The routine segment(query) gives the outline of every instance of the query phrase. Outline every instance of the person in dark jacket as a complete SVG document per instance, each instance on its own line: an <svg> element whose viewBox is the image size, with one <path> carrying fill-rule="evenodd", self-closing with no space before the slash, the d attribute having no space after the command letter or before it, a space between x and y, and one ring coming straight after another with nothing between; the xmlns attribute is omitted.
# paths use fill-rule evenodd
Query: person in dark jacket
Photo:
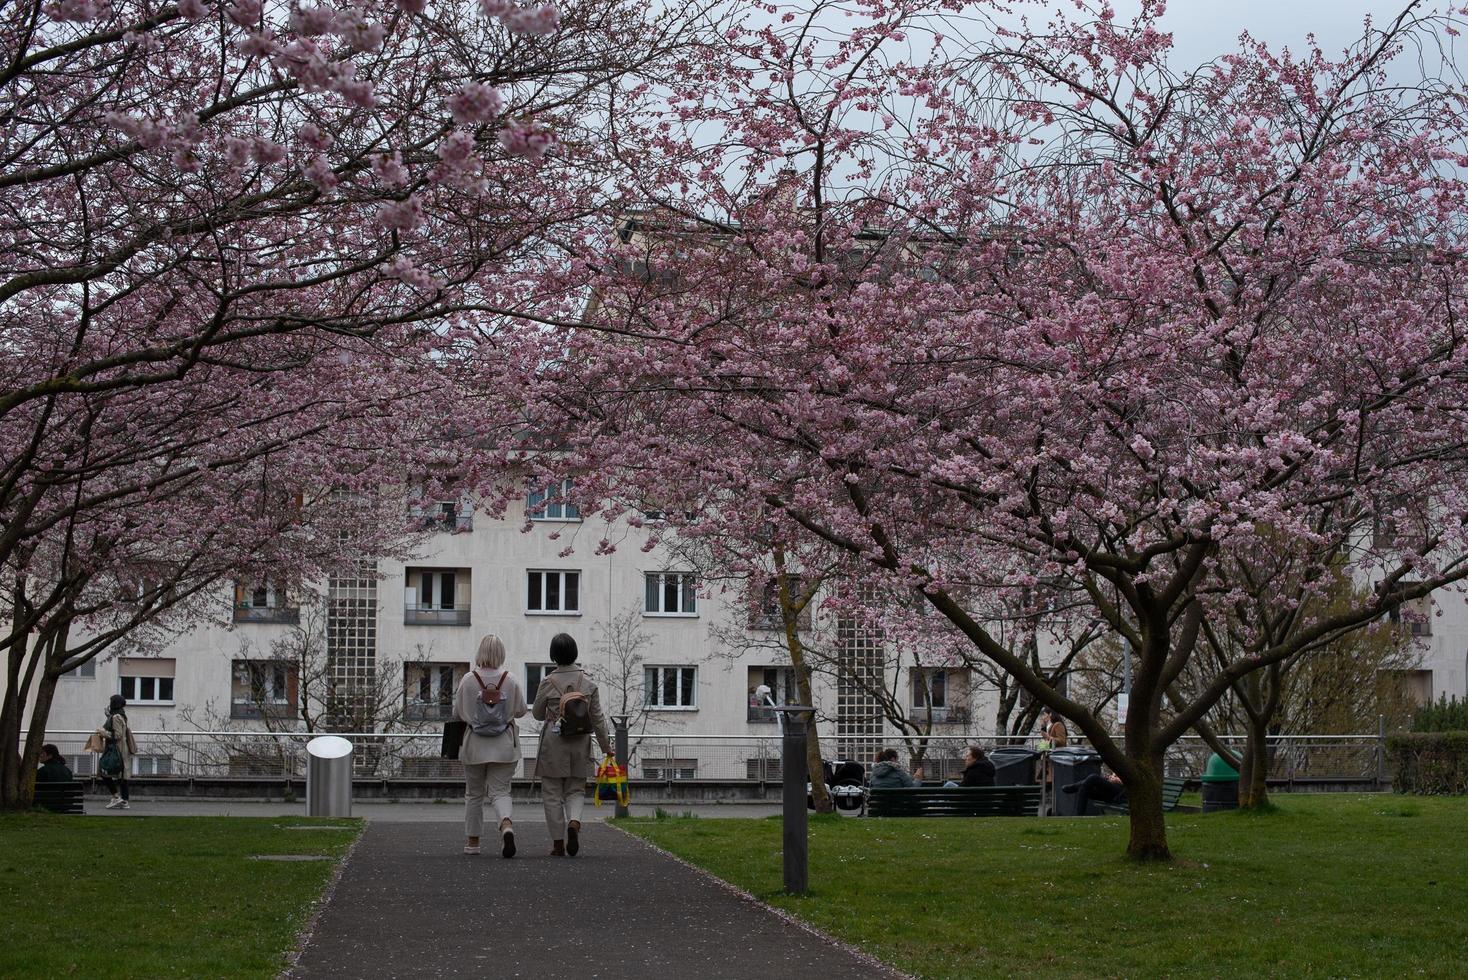
<svg viewBox="0 0 1468 980"><path fill-rule="evenodd" d="M1081 781L1062 786L1061 791L1065 793L1074 793L1078 796L1075 812L1081 815L1088 815L1090 802L1094 800L1109 804L1122 805L1127 802L1127 794L1120 777L1108 771L1104 776L1093 773L1088 775Z"/></svg>
<svg viewBox="0 0 1468 980"><path fill-rule="evenodd" d="M879 751L876 756L870 779L870 788L899 788L919 786L923 775L922 769L918 768L912 775L897 765L898 753L896 749L888 748Z"/></svg>
<svg viewBox="0 0 1468 980"><path fill-rule="evenodd" d="M74 781L74 775L66 764L57 747L52 744L44 744L40 752L40 763L36 777L36 782L70 782Z"/></svg>
<svg viewBox="0 0 1468 980"><path fill-rule="evenodd" d="M976 745L969 745L966 749L964 760L965 766L960 786L967 787L994 786L996 769L983 747Z"/></svg>

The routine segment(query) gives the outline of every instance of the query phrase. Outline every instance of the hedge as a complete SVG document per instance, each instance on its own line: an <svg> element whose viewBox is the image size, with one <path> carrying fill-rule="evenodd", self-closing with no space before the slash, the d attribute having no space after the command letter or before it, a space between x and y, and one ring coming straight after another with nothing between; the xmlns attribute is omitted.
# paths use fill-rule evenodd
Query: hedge
<svg viewBox="0 0 1468 980"><path fill-rule="evenodd" d="M1415 713L1411 728L1412 732L1447 732L1468 730L1468 698L1460 702L1455 696L1451 699L1444 695L1436 702L1420 706Z"/></svg>
<svg viewBox="0 0 1468 980"><path fill-rule="evenodd" d="M1408 733L1388 737L1387 746L1394 770L1393 787L1395 792L1422 795L1468 795L1468 730L1434 733Z"/></svg>

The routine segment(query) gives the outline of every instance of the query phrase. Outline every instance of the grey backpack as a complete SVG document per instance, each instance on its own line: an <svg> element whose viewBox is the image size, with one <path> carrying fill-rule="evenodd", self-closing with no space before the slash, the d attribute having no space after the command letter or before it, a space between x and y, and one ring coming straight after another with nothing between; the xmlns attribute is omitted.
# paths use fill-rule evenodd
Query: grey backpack
<svg viewBox="0 0 1468 980"><path fill-rule="evenodd" d="M491 690L498 692L508 676L508 672L504 672L494 688L487 687L477 671L470 671L481 688L481 697L475 699L473 714L469 724L473 733L480 736L491 737L497 736L507 730L511 723L508 700L504 697L497 697L494 704L488 704L483 697Z"/></svg>

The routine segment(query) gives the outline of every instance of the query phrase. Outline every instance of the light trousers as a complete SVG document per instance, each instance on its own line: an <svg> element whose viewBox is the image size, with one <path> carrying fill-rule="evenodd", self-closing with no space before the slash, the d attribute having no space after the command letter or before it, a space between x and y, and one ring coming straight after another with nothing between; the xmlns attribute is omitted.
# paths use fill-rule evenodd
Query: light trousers
<svg viewBox="0 0 1468 980"><path fill-rule="evenodd" d="M548 833L552 841L565 840L567 823L581 820L585 798L587 779L583 776L563 778L556 777L542 778L542 799Z"/></svg>
<svg viewBox="0 0 1468 980"><path fill-rule="evenodd" d="M512 812L511 784L517 762L465 764L466 796L465 837L482 837L484 818L484 804L487 796L496 814L496 831L503 820L511 818Z"/></svg>

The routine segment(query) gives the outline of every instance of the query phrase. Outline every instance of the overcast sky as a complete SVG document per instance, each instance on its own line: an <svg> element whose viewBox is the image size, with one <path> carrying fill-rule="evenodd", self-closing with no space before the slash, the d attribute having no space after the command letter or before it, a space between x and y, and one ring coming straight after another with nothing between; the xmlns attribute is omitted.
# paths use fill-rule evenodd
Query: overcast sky
<svg viewBox="0 0 1468 980"><path fill-rule="evenodd" d="M1364 18L1370 14L1379 25L1398 15L1408 0L1171 0L1162 25L1175 36L1175 56L1171 59L1175 67L1207 61L1236 47L1236 39L1244 29L1273 47L1301 48L1307 35L1313 34L1328 55L1333 55L1361 36ZM1130 18L1141 5L1135 0L1112 0L1120 18Z"/></svg>

